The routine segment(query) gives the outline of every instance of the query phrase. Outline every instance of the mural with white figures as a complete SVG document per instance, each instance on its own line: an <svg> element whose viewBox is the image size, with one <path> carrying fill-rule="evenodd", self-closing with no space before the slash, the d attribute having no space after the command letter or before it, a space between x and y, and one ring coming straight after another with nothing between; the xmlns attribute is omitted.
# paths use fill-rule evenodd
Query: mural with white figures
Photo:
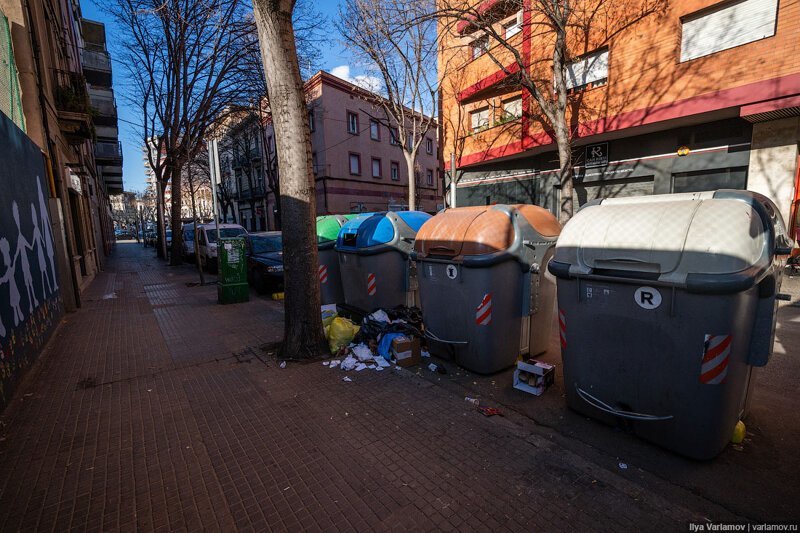
<svg viewBox="0 0 800 533"><path fill-rule="evenodd" d="M7 403L22 372L35 360L63 313L60 297L53 235L46 192L44 157L38 147L4 115L0 114L0 146L4 147L3 163L0 167L0 409Z"/></svg>

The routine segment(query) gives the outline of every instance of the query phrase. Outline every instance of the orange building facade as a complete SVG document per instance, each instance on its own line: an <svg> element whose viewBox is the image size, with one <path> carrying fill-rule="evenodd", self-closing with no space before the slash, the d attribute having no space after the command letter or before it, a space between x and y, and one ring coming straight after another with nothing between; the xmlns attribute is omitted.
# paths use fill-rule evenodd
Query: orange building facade
<svg viewBox="0 0 800 533"><path fill-rule="evenodd" d="M599 21L569 34L569 103L567 116L572 130L576 207L596 198L696 191L723 188L745 188L766 194L776 202L788 223L796 206L800 133L800 1L742 0L731 2L689 0L665 2L651 14L637 19L624 12L636 2L618 2L619 9L605 7ZM446 167L454 154L459 178L455 192L457 205L516 202L534 203L556 210L561 200L555 173L559 163L554 141L534 99L514 80L520 64L508 49L481 29L464 22L440 25L442 41L439 64L442 86L442 149ZM492 13L496 31L515 47L532 77L547 80L553 48L551 35L540 26L529 3L488 0L478 3L482 13Z"/></svg>

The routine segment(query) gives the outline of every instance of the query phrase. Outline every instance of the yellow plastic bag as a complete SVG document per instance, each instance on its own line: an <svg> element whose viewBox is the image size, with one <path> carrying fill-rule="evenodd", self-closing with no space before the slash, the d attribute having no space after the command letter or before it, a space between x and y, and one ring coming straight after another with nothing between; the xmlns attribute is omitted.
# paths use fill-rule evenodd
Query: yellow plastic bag
<svg viewBox="0 0 800 533"><path fill-rule="evenodd" d="M335 311L330 311L326 310L322 312L322 319L323 327L327 328L338 315Z"/></svg>
<svg viewBox="0 0 800 533"><path fill-rule="evenodd" d="M339 317L335 317L332 321L328 330L328 336L329 346L331 353L336 354L342 347L347 346L358 332L360 328L351 321L345 318Z"/></svg>

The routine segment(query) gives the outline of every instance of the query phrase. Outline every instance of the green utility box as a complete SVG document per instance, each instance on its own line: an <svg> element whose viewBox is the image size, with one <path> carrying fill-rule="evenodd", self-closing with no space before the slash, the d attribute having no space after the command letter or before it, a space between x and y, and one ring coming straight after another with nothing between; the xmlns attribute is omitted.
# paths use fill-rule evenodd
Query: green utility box
<svg viewBox="0 0 800 533"><path fill-rule="evenodd" d="M219 274L218 285L218 303L223 304L239 303L249 301L249 287L247 277L247 263L245 239L241 237L233 238L220 238L218 245Z"/></svg>

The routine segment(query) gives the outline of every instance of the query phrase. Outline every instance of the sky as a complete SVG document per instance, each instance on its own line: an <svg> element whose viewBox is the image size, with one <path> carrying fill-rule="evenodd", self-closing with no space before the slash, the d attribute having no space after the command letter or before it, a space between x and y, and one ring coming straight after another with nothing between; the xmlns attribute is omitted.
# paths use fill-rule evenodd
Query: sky
<svg viewBox="0 0 800 533"><path fill-rule="evenodd" d="M97 8L96 0L81 0L82 15L86 18L106 23L106 32L113 64L114 87L118 110L120 137L122 143L124 163L123 170L123 183L126 191L143 191L145 187L141 128L136 125L141 123L138 110L125 100L125 68L114 55L114 35L119 31L110 21L106 14ZM339 0L324 0L315 3L316 9L330 20L330 43L319 43L322 54L319 67L349 81L368 88L377 83L375 79L365 75L352 66L352 59L340 43L332 22L338 15Z"/></svg>

